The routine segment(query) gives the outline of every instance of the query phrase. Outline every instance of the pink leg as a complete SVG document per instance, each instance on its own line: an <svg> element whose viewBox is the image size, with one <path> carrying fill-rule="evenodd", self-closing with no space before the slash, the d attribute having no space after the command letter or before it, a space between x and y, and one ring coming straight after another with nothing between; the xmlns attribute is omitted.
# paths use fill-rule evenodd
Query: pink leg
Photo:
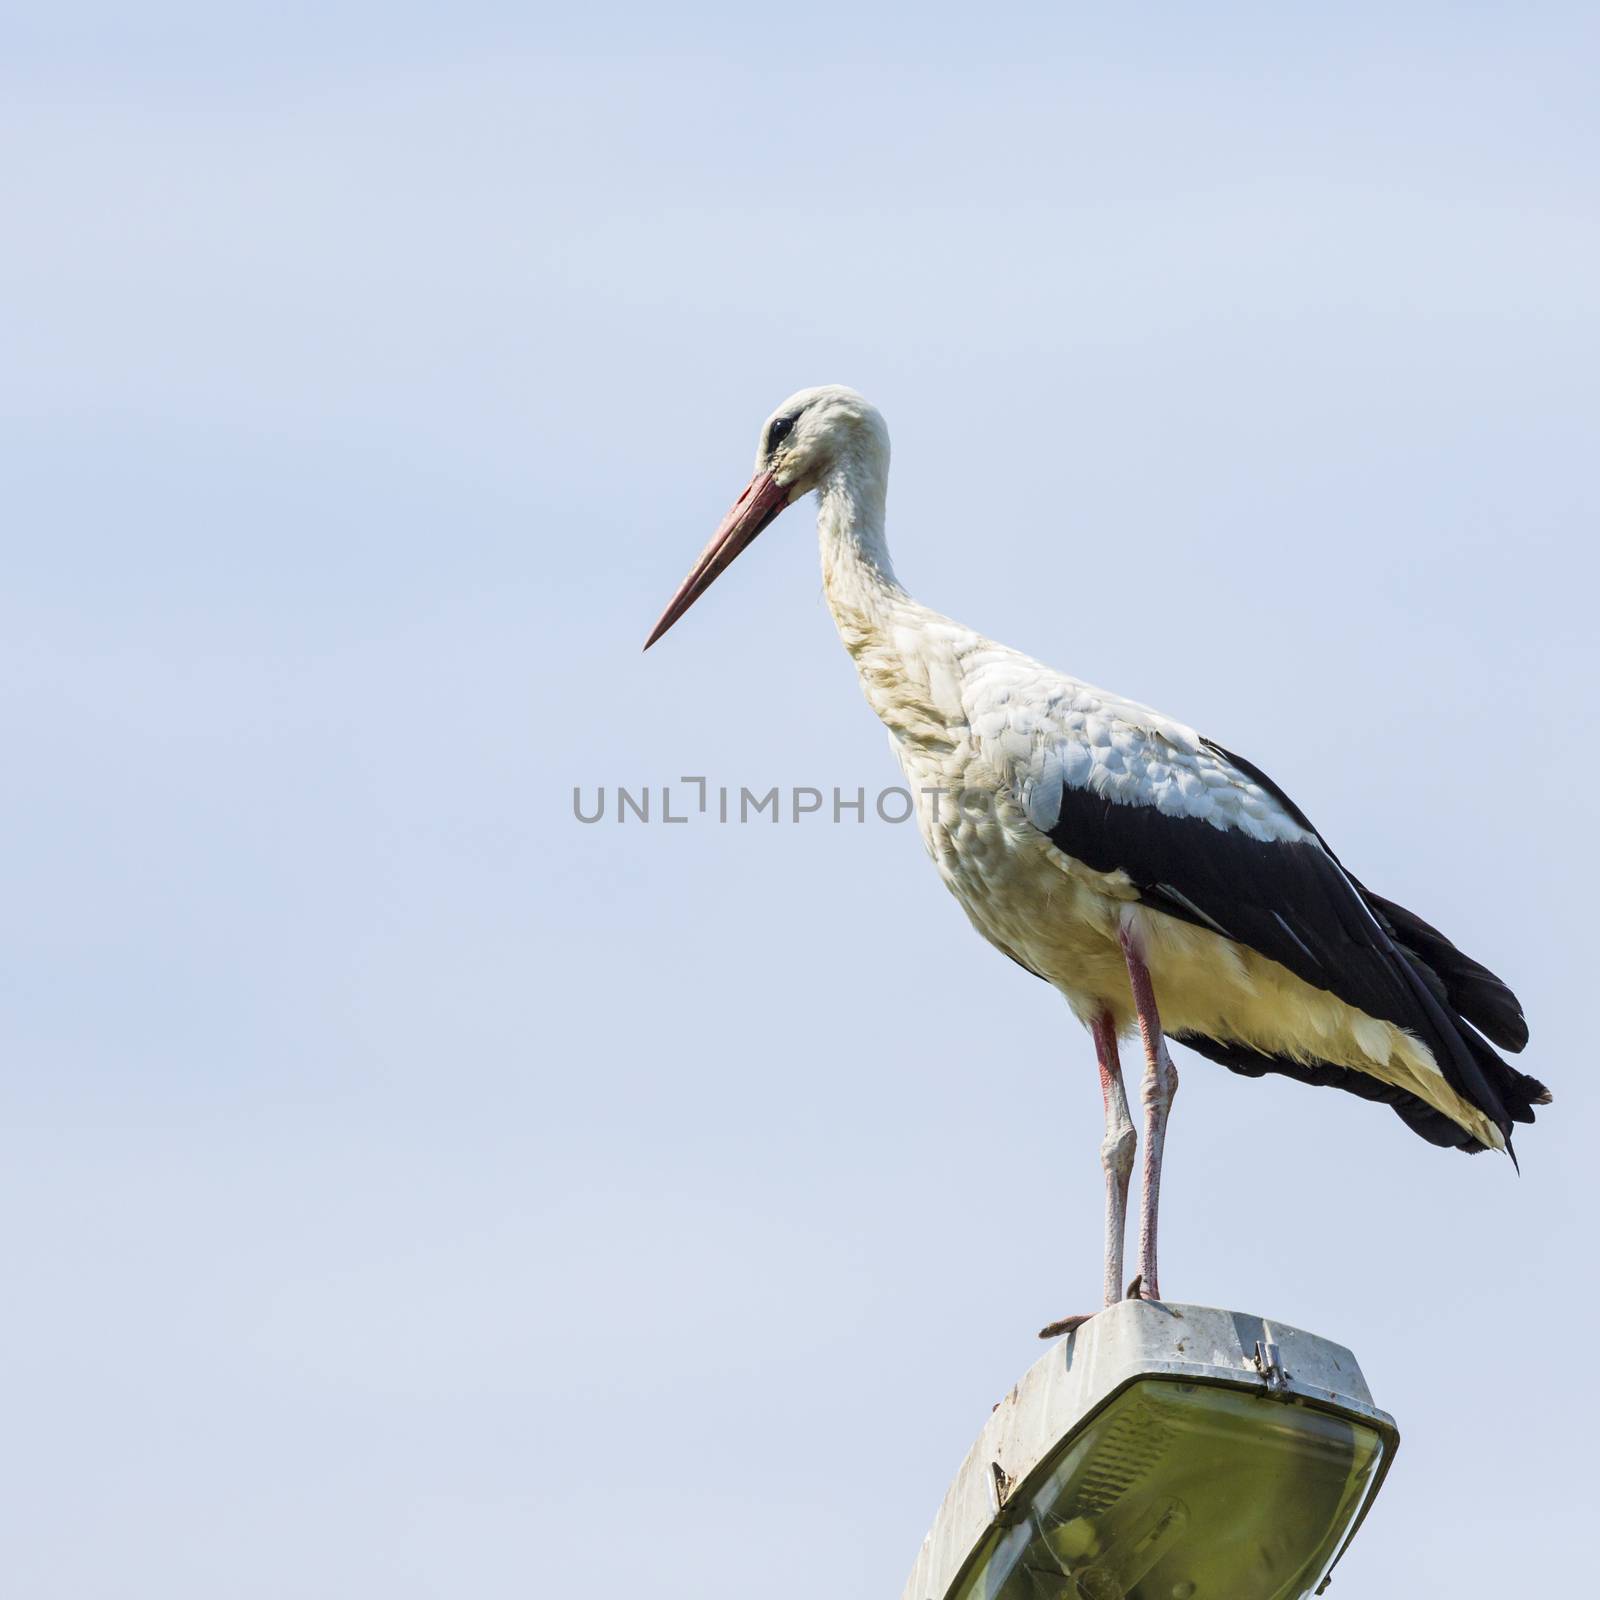
<svg viewBox="0 0 1600 1600"><path fill-rule="evenodd" d="M1106 1123L1105 1135L1101 1145L1101 1159L1106 1181L1103 1302L1107 1307L1122 1299L1127 1197L1137 1138L1129 1110L1120 1065L1115 1025L1109 1013L1102 1012L1090 1026L1096 1050Z"/></svg>
<svg viewBox="0 0 1600 1600"><path fill-rule="evenodd" d="M1139 1250L1143 1298L1160 1299L1157 1269L1157 1232L1160 1177L1167 1119L1179 1079L1167 1050L1151 977L1134 933L1124 927L1121 938L1146 1058L1146 1071L1142 1082L1141 1097L1145 1114L1145 1139L1143 1160Z"/></svg>

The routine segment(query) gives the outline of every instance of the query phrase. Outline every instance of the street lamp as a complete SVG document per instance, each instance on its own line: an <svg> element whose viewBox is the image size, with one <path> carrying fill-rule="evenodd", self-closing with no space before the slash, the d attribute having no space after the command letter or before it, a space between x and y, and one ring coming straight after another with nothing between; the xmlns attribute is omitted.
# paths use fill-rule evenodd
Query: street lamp
<svg viewBox="0 0 1600 1600"><path fill-rule="evenodd" d="M1296 1600L1319 1589L1378 1491L1399 1442L1394 1420L1375 1407L1353 1355L1344 1347L1283 1324L1214 1308L1131 1300L1104 1310L1051 1349L996 1408L946 1496L905 1590L903 1600Z"/></svg>

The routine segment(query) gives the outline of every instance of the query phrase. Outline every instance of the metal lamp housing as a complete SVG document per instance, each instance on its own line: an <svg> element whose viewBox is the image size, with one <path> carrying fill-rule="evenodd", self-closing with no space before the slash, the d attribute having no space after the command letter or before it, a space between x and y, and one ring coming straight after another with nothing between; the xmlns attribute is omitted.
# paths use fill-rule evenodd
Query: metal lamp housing
<svg viewBox="0 0 1600 1600"><path fill-rule="evenodd" d="M1400 1439L1392 1418L1376 1408L1353 1355L1342 1346L1281 1323L1209 1307L1128 1300L1099 1314L1052 1348L997 1407L952 1485L904 1590L904 1600L1296 1600L1319 1589L1380 1488Z"/></svg>

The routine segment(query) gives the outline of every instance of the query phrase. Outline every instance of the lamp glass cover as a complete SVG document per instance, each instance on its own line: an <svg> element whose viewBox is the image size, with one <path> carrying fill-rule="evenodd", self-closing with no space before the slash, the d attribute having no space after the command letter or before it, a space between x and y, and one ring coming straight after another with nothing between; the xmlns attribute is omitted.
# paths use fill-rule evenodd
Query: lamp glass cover
<svg viewBox="0 0 1600 1600"><path fill-rule="evenodd" d="M1147 1378L1133 1384L1068 1438L1034 1478L1034 1487L1008 1502L949 1600L1291 1600L1311 1592L1366 1498L1385 1449L1380 1435L1362 1421L1240 1390Z"/></svg>

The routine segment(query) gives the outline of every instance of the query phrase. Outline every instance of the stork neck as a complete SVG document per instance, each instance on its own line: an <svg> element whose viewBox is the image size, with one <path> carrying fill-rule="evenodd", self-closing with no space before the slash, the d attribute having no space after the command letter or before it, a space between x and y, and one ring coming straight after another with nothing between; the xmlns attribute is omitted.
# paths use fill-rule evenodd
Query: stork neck
<svg viewBox="0 0 1600 1600"><path fill-rule="evenodd" d="M837 465L819 487L818 525L825 593L846 646L855 654L861 642L881 629L890 611L907 598L893 571L884 533L887 465L849 459Z"/></svg>
<svg viewBox="0 0 1600 1600"><path fill-rule="evenodd" d="M926 626L936 616L909 596L896 580L883 532L887 457L860 466L839 468L820 486L819 530L825 591L840 637L853 660L866 698L897 741L904 763L910 750L948 752L952 747L949 718L960 711L959 696L939 692L954 685L958 675L954 661L940 659L951 652L950 632Z"/></svg>

